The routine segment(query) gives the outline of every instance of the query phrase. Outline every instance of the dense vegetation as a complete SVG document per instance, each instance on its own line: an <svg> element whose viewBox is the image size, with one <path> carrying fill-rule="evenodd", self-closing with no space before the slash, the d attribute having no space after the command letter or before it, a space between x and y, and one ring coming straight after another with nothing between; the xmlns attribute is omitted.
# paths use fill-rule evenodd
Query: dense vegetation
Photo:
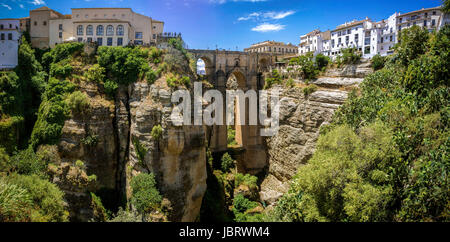
<svg viewBox="0 0 450 242"><path fill-rule="evenodd" d="M383 68L368 76L358 90L354 90L349 99L336 114L332 124L322 129L316 153L306 166L300 167L289 192L279 202L277 206L269 215L269 220L288 221L450 221L449 191L448 174L450 166L449 151L450 147L449 122L450 112L449 103L450 29L447 25L438 33L431 33L418 27L403 30L394 55L389 57ZM382 65L376 64L378 70Z"/></svg>

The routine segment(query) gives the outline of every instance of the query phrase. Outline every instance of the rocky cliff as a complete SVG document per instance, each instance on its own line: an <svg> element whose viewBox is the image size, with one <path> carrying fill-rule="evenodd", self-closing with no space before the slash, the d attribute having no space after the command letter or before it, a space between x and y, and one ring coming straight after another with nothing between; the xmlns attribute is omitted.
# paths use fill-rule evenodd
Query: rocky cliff
<svg viewBox="0 0 450 242"><path fill-rule="evenodd" d="M57 150L61 160L59 167L55 167L52 172L54 182L59 185L66 195L72 220L81 221L96 220L89 191L102 195L105 204L109 201L122 201L131 197L130 180L139 173L147 173L152 172L155 176L158 184L158 188L165 199L169 202L171 209L167 219L171 221L195 221L199 215L202 199L206 189L206 157L205 132L203 127L174 127L169 119L173 106L170 100L171 96L170 88L164 85L165 80L159 80L153 85L149 85L145 82L138 82L125 87L121 87L117 92L115 101L108 100L98 86L92 83L80 83L80 90L89 96L90 108L88 113L74 115L65 122L61 138ZM159 125L163 128L162 135L156 138L151 136L152 128ZM88 138L96 140L88 144L84 141ZM76 161L83 161L82 167L77 167ZM92 174L97 178L93 182ZM72 181L80 184L75 186Z"/></svg>
<svg viewBox="0 0 450 242"><path fill-rule="evenodd" d="M364 62L356 65L349 65L339 68L331 68L315 81L309 82L318 86L318 90L309 95L305 95L301 88L303 81L299 80L300 85L294 88L282 88L280 96L280 129L277 135L266 140L269 157L269 166L268 173L261 186L261 190L260 194L261 200L269 204L275 203L283 194L287 192L290 186L289 182L297 172L298 167L306 163L312 156L315 150L315 146L319 135L320 127L331 122L334 112L344 103L347 98L350 87L359 85L363 80L366 75L372 72L369 62Z"/></svg>

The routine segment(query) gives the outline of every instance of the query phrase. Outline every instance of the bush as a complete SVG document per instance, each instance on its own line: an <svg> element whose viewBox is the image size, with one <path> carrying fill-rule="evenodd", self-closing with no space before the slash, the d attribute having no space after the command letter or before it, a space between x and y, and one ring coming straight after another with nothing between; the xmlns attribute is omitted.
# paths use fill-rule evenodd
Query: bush
<svg viewBox="0 0 450 242"><path fill-rule="evenodd" d="M142 173L137 176L132 178L131 182L132 194L131 201L132 205L136 208L139 213L143 214L147 214L153 210L160 208L161 200L162 202L162 197L156 187L156 182L153 174L146 174Z"/></svg>
<svg viewBox="0 0 450 242"><path fill-rule="evenodd" d="M236 140L236 131L230 126L228 126L227 129L227 145L230 146L237 146L238 144Z"/></svg>
<svg viewBox="0 0 450 242"><path fill-rule="evenodd" d="M286 83L286 87L291 88L293 88L295 85L295 83L293 79L291 78L287 80Z"/></svg>
<svg viewBox="0 0 450 242"><path fill-rule="evenodd" d="M163 129L162 129L161 125L157 125L152 128L151 135L154 140L159 141L161 138L163 133Z"/></svg>
<svg viewBox="0 0 450 242"><path fill-rule="evenodd" d="M221 167L222 171L226 173L228 172L235 167L235 162L228 153L226 153L222 156L221 163Z"/></svg>
<svg viewBox="0 0 450 242"><path fill-rule="evenodd" d="M167 85L171 88L175 88L180 86L189 87L190 85L190 78L186 76L180 77L179 75L175 75L170 73L167 77L166 79Z"/></svg>
<svg viewBox="0 0 450 242"><path fill-rule="evenodd" d="M36 222L64 222L68 221L68 213L65 208L65 203L63 198L64 194L60 191L56 185L42 179L35 175L28 176L13 174L6 178L8 182L24 189L30 194L30 198L33 203L33 209L31 213L31 221Z"/></svg>
<svg viewBox="0 0 450 242"><path fill-rule="evenodd" d="M375 55L372 59L372 67L374 71L377 71L382 69L383 68L384 68L386 61L386 57L384 57L378 54L379 55Z"/></svg>
<svg viewBox="0 0 450 242"><path fill-rule="evenodd" d="M318 87L316 85L312 84L310 85L309 85L303 89L303 92L305 96L306 97L310 95L318 90Z"/></svg>
<svg viewBox="0 0 450 242"><path fill-rule="evenodd" d="M81 43L66 43L64 44L60 44L56 46L48 52L43 55L42 60L44 67L44 69L49 70L51 64L60 62L66 59L76 55L76 54L81 52L85 44Z"/></svg>
<svg viewBox="0 0 450 242"><path fill-rule="evenodd" d="M258 206L259 205L255 202L253 202L246 198L241 194L239 194L234 198L233 205L233 211L235 214L238 213L245 213L245 212Z"/></svg>
<svg viewBox="0 0 450 242"><path fill-rule="evenodd" d="M0 222L27 222L31 221L31 217L32 203L29 193L24 189L16 185L8 183L0 176Z"/></svg>
<svg viewBox="0 0 450 242"><path fill-rule="evenodd" d="M40 177L46 177L47 162L41 159L35 154L34 150L30 147L29 149L23 150L11 157L10 163L7 171L14 172L24 175L36 175Z"/></svg>
<svg viewBox="0 0 450 242"><path fill-rule="evenodd" d="M318 69L322 71L323 70L327 67L330 61L330 58L322 54L318 54L315 58L315 63Z"/></svg>
<svg viewBox="0 0 450 242"><path fill-rule="evenodd" d="M107 212L102 203L101 199L93 193L92 192L90 193L91 199L91 207L93 211L93 213L94 221L99 222L104 222L108 220L108 216Z"/></svg>
<svg viewBox="0 0 450 242"><path fill-rule="evenodd" d="M150 50L149 54L149 58L152 63L156 64L160 64L162 61L162 57L163 53L160 49L153 47Z"/></svg>
<svg viewBox="0 0 450 242"><path fill-rule="evenodd" d="M125 47L110 48L105 46L101 46L98 50L98 54L97 59L99 65L106 69L107 77L117 83L127 85L136 82L138 78L147 73L150 69L147 61L149 53L145 51L138 47L133 48Z"/></svg>
<svg viewBox="0 0 450 242"><path fill-rule="evenodd" d="M264 89L268 89L272 87L272 86L277 84L281 84L282 80L282 78L278 71L279 70L274 69L271 74L271 76L270 78L266 78L265 82L265 86Z"/></svg>
<svg viewBox="0 0 450 242"><path fill-rule="evenodd" d="M425 53L428 47L428 41L430 37L428 30L422 28L418 26L411 26L413 27L402 30L400 34L399 43L395 47L396 55L399 62L404 66L408 66L409 62L415 60L421 55Z"/></svg>
<svg viewBox="0 0 450 242"><path fill-rule="evenodd" d="M119 210L115 217L107 222L119 222L123 223L138 222L143 222L143 216L136 213L124 210L121 208L119 208Z"/></svg>
<svg viewBox="0 0 450 242"><path fill-rule="evenodd" d="M72 74L73 68L70 63L70 59L66 59L66 60L56 63L51 63L50 68L50 77L54 77L60 79L64 79L68 77Z"/></svg>
<svg viewBox="0 0 450 242"><path fill-rule="evenodd" d="M89 111L90 103L88 96L86 94L79 91L75 91L67 96L66 101L67 105L73 113L80 114L86 113Z"/></svg>
<svg viewBox="0 0 450 242"><path fill-rule="evenodd" d="M99 64L95 64L84 73L85 78L90 82L101 83L105 82L104 81L105 75L105 68L101 67Z"/></svg>
<svg viewBox="0 0 450 242"><path fill-rule="evenodd" d="M114 97L117 90L119 86L118 85L116 82L108 79L104 84L105 92L109 97Z"/></svg>
<svg viewBox="0 0 450 242"><path fill-rule="evenodd" d="M45 92L43 96L43 101L39 108L37 121L36 122L31 137L31 143L34 148L42 144L56 144L59 140L65 120L69 117L70 113L64 98L68 93L72 93L76 86L68 81L60 81L54 78L50 78Z"/></svg>
<svg viewBox="0 0 450 242"><path fill-rule="evenodd" d="M146 77L148 84L152 85L157 80L158 76L156 71L150 70L151 71L147 72Z"/></svg>
<svg viewBox="0 0 450 242"><path fill-rule="evenodd" d="M362 54L355 48L349 48L345 49L341 49L342 55L338 56L336 60L339 66L342 64L355 64L359 62L362 56Z"/></svg>
<svg viewBox="0 0 450 242"><path fill-rule="evenodd" d="M249 174L244 175L239 173L235 175L235 187L239 187L241 185L245 185L249 187L250 188L257 188L258 186L257 184L258 178Z"/></svg>

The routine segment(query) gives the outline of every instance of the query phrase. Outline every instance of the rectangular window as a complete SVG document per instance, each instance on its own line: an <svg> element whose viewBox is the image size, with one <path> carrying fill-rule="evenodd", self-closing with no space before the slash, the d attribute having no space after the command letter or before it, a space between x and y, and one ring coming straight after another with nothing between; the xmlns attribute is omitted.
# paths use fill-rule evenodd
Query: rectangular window
<svg viewBox="0 0 450 242"><path fill-rule="evenodd" d="M8 40L12 40L12 33L9 33L8 36Z"/></svg>
<svg viewBox="0 0 450 242"><path fill-rule="evenodd" d="M104 45L103 44L103 39L101 38L97 38L97 44L100 46Z"/></svg>
<svg viewBox="0 0 450 242"><path fill-rule="evenodd" d="M59 24L59 30L63 30L63 24Z"/></svg>
<svg viewBox="0 0 450 242"><path fill-rule="evenodd" d="M424 20L424 27L427 27L427 20Z"/></svg>
<svg viewBox="0 0 450 242"><path fill-rule="evenodd" d="M117 41L117 46L122 46L123 44L123 38L118 38Z"/></svg>
<svg viewBox="0 0 450 242"><path fill-rule="evenodd" d="M156 39L156 34L153 34L153 39Z"/></svg>
<svg viewBox="0 0 450 242"><path fill-rule="evenodd" d="M114 39L110 37L108 38L107 39L107 46L112 46L113 40Z"/></svg>
<svg viewBox="0 0 450 242"><path fill-rule="evenodd" d="M59 38L62 38L63 37L63 33L61 32L59 32Z"/></svg>
<svg viewBox="0 0 450 242"><path fill-rule="evenodd" d="M88 43L91 43L92 42L92 38L90 37L88 37L87 40Z"/></svg>
<svg viewBox="0 0 450 242"><path fill-rule="evenodd" d="M1 40L5 40L5 34L3 32L1 35Z"/></svg>
<svg viewBox="0 0 450 242"><path fill-rule="evenodd" d="M134 43L136 45L143 45L143 41L141 40L135 40Z"/></svg>
<svg viewBox="0 0 450 242"><path fill-rule="evenodd" d="M141 32L136 32L135 35L135 39L143 39L143 33Z"/></svg>
<svg viewBox="0 0 450 242"><path fill-rule="evenodd" d="M393 36L390 36L390 42L394 41L393 40Z"/></svg>
<svg viewBox="0 0 450 242"><path fill-rule="evenodd" d="M83 42L83 38L79 37L78 40L78 42Z"/></svg>
<svg viewBox="0 0 450 242"><path fill-rule="evenodd" d="M436 22L433 18L432 23L433 28L436 24Z"/></svg>

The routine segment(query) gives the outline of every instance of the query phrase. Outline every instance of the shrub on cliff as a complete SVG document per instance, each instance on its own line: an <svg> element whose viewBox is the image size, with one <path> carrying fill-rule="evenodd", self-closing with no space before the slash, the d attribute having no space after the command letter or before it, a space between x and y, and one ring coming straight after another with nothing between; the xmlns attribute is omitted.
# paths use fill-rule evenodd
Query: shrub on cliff
<svg viewBox="0 0 450 242"><path fill-rule="evenodd" d="M63 197L63 192L55 185L46 180L44 180L35 175L28 176L13 174L6 178L7 182L17 186L27 191L33 204L30 217L32 222L64 222L68 221L68 213L65 208L65 203Z"/></svg>
<svg viewBox="0 0 450 242"><path fill-rule="evenodd" d="M156 141L159 141L161 138L163 133L163 129L162 129L161 125L157 125L153 127L151 133L152 138Z"/></svg>
<svg viewBox="0 0 450 242"><path fill-rule="evenodd" d="M113 48L102 46L98 48L98 54L97 58L98 64L106 70L106 74L109 79L121 84L127 85L135 82L141 77L147 73L150 69L148 62L148 58L149 52L143 50L139 47L132 48L126 47L119 47Z"/></svg>
<svg viewBox="0 0 450 242"><path fill-rule="evenodd" d="M66 103L69 108L72 112L73 113L81 114L83 113L87 113L88 110L90 106L90 103L89 98L86 94L79 91L75 91L67 96L65 100Z"/></svg>
<svg viewBox="0 0 450 242"><path fill-rule="evenodd" d="M385 65L386 61L386 57L384 57L378 54L379 55L375 55L372 59L371 62L373 70L376 71L382 69Z"/></svg>
<svg viewBox="0 0 450 242"><path fill-rule="evenodd" d="M156 182L153 173L147 174L142 173L137 176L132 178L131 183L132 193L131 202L138 212L144 215L150 212L159 208L162 201L162 197L156 187Z"/></svg>
<svg viewBox="0 0 450 242"><path fill-rule="evenodd" d="M31 137L31 143L34 148L41 144L56 144L59 140L65 120L69 117L70 111L65 101L64 100L66 95L73 92L75 88L75 85L66 80L64 81L60 81L54 78L50 78L45 92L43 96L43 101L39 109L38 118L35 124Z"/></svg>
<svg viewBox="0 0 450 242"><path fill-rule="evenodd" d="M232 169L235 167L235 162L232 158L228 153L226 153L222 156L221 161L221 168L223 172L227 173Z"/></svg>
<svg viewBox="0 0 450 242"><path fill-rule="evenodd" d="M6 182L4 178L0 177L0 222L30 222L30 213L32 209L32 202L29 193L24 189L16 185Z"/></svg>

